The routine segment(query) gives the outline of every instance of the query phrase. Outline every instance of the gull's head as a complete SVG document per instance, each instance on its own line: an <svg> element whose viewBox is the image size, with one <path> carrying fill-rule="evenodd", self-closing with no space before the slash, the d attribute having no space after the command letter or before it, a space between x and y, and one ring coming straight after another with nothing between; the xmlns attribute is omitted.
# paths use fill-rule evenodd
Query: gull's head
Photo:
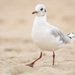
<svg viewBox="0 0 75 75"><path fill-rule="evenodd" d="M38 16L45 16L46 14L46 7L42 4L40 4L35 7L35 11L33 12L32 13L32 14L36 14Z"/></svg>

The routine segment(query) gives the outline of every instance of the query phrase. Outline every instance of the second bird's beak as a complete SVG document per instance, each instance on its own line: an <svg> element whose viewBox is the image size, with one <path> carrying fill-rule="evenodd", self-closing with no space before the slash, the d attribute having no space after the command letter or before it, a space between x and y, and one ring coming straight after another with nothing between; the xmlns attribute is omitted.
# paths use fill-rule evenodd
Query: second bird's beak
<svg viewBox="0 0 75 75"><path fill-rule="evenodd" d="M32 12L32 14L37 14L38 12L39 11L36 11Z"/></svg>

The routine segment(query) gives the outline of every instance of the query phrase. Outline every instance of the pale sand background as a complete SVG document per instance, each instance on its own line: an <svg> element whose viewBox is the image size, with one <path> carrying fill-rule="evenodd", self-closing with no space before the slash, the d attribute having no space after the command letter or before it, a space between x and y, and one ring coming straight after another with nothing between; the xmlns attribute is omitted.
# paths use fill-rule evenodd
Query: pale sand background
<svg viewBox="0 0 75 75"><path fill-rule="evenodd" d="M65 34L72 32L74 32L75 34L75 0L0 0L0 75L75 75L75 43L69 44L64 47L66 48L63 48L55 52L56 54L56 61L54 67L52 64L52 52L47 52L47 51L43 53L43 58L38 61L34 66L34 68L29 67L25 66L26 64L31 62L37 58L38 56L39 58L40 50L40 49L35 46L31 39L31 33L34 17L35 19L35 15L30 14L34 11L34 9L36 5L41 3L45 5L47 9L47 19L49 23L56 26L62 30Z"/></svg>

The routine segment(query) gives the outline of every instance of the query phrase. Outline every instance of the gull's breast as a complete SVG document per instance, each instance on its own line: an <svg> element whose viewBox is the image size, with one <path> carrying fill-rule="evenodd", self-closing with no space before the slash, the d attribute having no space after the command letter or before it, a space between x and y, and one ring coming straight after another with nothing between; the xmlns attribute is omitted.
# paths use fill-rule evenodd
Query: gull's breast
<svg viewBox="0 0 75 75"><path fill-rule="evenodd" d="M32 39L35 44L40 48L43 50L50 50L51 51L56 50L62 46L62 42L58 40L58 39L53 37L50 33L50 30L47 28L43 26L44 27L34 28L33 27L32 34Z"/></svg>

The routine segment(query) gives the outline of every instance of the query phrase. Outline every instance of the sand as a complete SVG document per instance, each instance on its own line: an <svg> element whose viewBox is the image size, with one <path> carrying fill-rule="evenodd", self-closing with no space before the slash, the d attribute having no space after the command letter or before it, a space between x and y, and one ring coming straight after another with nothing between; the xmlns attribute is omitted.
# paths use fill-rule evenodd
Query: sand
<svg viewBox="0 0 75 75"><path fill-rule="evenodd" d="M73 32L75 33L75 0L0 0L0 75L75 75L75 39L73 43L68 44L63 48L56 51L55 50L56 56L55 64L53 67L52 62L52 52L46 51L43 52L43 58L36 62L33 68L31 67L26 66L26 65L34 60L39 57L40 53L40 49L32 42L31 37L31 32L35 15L30 14L34 11L34 9L37 4L41 4L41 3L45 5L47 9L47 19L49 23L53 25L58 27L59 28L63 31L63 33L67 34Z"/></svg>

